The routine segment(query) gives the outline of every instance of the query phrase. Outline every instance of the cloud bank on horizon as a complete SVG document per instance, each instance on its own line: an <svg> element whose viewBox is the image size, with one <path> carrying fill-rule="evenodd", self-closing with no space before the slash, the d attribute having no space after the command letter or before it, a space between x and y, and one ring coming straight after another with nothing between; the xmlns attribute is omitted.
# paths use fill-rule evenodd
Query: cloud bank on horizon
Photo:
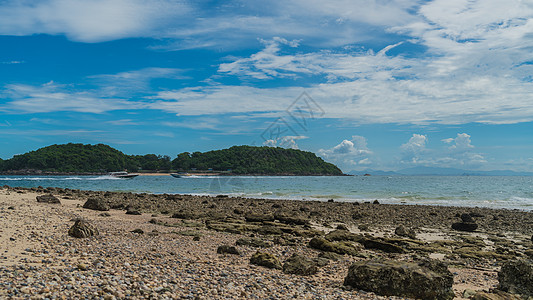
<svg viewBox="0 0 533 300"><path fill-rule="evenodd" d="M520 170L533 170L533 160L527 151L533 148L528 127L533 121L533 57L533 3L515 0L468 1L464 0L404 1L268 1L231 1L215 3L168 0L60 0L22 1L9 0L0 2L0 37L7 50L0 54L3 84L0 88L0 113L11 126L3 126L0 135L6 142L16 136L25 137L28 144L60 142L58 132L73 132L66 138L78 137L75 132L86 132L80 140L132 145L181 138L218 148L237 143L248 143L305 91L324 109L325 114L315 121L324 129L313 131L288 132L284 137L258 142L298 148L298 143L339 165L346 171L371 167L391 169L409 165L443 166L485 169L495 166ZM486 135L493 128L502 128L501 138ZM513 156L503 153L502 147L517 151ZM472 145L471 137L482 142L480 147ZM374 143L378 136L390 143ZM140 151L145 148L131 146L130 151ZM29 126L38 126L39 130L23 130ZM27 47L45 44L44 49ZM75 59L88 59L85 64ZM126 126L131 137L123 132ZM396 130L404 131L397 137Z"/></svg>

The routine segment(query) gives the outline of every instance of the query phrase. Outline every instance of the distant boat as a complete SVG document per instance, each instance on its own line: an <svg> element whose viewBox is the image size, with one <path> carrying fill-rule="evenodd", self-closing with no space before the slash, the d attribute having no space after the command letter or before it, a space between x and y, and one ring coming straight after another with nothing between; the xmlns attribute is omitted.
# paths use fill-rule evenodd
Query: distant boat
<svg viewBox="0 0 533 300"><path fill-rule="evenodd" d="M125 178L123 179L132 178L139 176L139 174L129 174L129 173L125 171L120 171L122 172L111 172L107 175L118 178Z"/></svg>
<svg viewBox="0 0 533 300"><path fill-rule="evenodd" d="M179 178L184 178L189 177L192 175L188 173L172 173L170 174L172 177Z"/></svg>

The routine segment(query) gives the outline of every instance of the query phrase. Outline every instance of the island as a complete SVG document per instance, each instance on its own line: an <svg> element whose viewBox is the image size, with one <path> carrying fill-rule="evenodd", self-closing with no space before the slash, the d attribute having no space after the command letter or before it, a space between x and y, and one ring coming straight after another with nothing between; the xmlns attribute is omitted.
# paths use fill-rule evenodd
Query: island
<svg viewBox="0 0 533 300"><path fill-rule="evenodd" d="M345 175L338 167L325 161L311 152L276 147L234 146L227 149L215 150L206 152L180 153L173 159L167 155L148 154L144 155L128 155L108 145L102 144L95 145L74 143L56 144L18 155L6 160L0 159L0 173L5 174L102 174L109 172L127 170L131 172L155 171L169 173L173 171L186 172L215 172L226 175L298 175L302 176L317 175L332 176Z"/></svg>

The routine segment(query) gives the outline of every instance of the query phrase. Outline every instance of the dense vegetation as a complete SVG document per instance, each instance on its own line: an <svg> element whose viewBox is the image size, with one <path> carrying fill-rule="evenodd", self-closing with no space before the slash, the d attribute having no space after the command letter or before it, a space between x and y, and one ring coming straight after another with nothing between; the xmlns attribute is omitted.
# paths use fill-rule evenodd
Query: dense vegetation
<svg viewBox="0 0 533 300"><path fill-rule="evenodd" d="M196 152L191 154L186 152L179 154L177 158L172 161L173 169L186 171L191 169L204 170L211 169L219 171L224 171L231 170L232 173L239 174L288 174L309 175L313 174L334 175L342 175L342 171L334 165L326 162L312 153L298 150L268 147L234 146L228 149L209 151L204 153Z"/></svg>
<svg viewBox="0 0 533 300"><path fill-rule="evenodd" d="M62 145L53 145L20 155L16 155L12 158L7 160L0 160L0 171L38 170L46 172L72 172L76 173L97 172L107 172L123 170L133 171L146 170L178 170L182 171L199 170L228 171L237 174L287 174L310 175L316 174L331 175L341 175L342 173L335 165L325 162L313 153L290 149L265 147L235 146L228 149L211 151L203 153L195 152L191 154L187 152L179 154L172 162L170 157L152 154L142 155L127 155L107 145L102 144L92 145L76 144L71 143Z"/></svg>

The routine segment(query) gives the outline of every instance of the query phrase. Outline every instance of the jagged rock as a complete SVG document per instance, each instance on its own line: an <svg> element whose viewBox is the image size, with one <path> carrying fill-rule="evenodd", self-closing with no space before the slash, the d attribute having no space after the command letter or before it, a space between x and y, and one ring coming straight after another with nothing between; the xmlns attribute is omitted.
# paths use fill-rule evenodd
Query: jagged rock
<svg viewBox="0 0 533 300"><path fill-rule="evenodd" d="M282 269L281 263L280 262L274 255L257 251L250 259L250 263L256 265L274 269Z"/></svg>
<svg viewBox="0 0 533 300"><path fill-rule="evenodd" d="M453 299L454 293L452 289L453 281L453 275L442 262L434 261L425 261L418 263L410 263L387 260L382 261L362 261L356 262L349 267L348 274L344 281L344 285L386 296L397 296L421 299L436 299L441 300Z"/></svg>
<svg viewBox="0 0 533 300"><path fill-rule="evenodd" d="M416 238L416 234L414 230L410 228L407 228L403 225L399 225L395 230L395 234L399 236L410 237L408 238L414 239Z"/></svg>
<svg viewBox="0 0 533 300"><path fill-rule="evenodd" d="M499 273L498 274L499 286L498 288L503 291L508 292L515 294L520 294L529 296L533 296L533 261L529 260L517 260L515 261L508 261L503 264Z"/></svg>
<svg viewBox="0 0 533 300"><path fill-rule="evenodd" d="M311 239L309 243L309 247L315 249L329 252L333 252L339 254L348 254L354 256L358 254L359 250L356 246L348 242L340 241L342 242L331 242L322 238L318 238L314 237L316 238Z"/></svg>
<svg viewBox="0 0 533 300"><path fill-rule="evenodd" d="M222 245L217 248L217 253L220 254L225 254L225 253L229 254L240 255L240 253L236 247L227 245Z"/></svg>
<svg viewBox="0 0 533 300"><path fill-rule="evenodd" d="M50 194L46 194L46 195L37 196L36 198L38 203L44 203L57 204L61 204L60 200L54 196Z"/></svg>
<svg viewBox="0 0 533 300"><path fill-rule="evenodd" d="M318 265L317 261L309 259L300 255L294 254L288 259L287 259L283 265L283 272L289 274L304 275L304 276L308 275L312 275L318 272Z"/></svg>
<svg viewBox="0 0 533 300"><path fill-rule="evenodd" d="M85 203L83 206L83 208L100 211L109 211L109 206L106 201L100 198L89 198Z"/></svg>
<svg viewBox="0 0 533 300"><path fill-rule="evenodd" d="M73 237L80 238L84 238L92 236L98 235L99 233L96 227L95 227L86 221L84 220L77 220L73 226L69 229L68 234Z"/></svg>

